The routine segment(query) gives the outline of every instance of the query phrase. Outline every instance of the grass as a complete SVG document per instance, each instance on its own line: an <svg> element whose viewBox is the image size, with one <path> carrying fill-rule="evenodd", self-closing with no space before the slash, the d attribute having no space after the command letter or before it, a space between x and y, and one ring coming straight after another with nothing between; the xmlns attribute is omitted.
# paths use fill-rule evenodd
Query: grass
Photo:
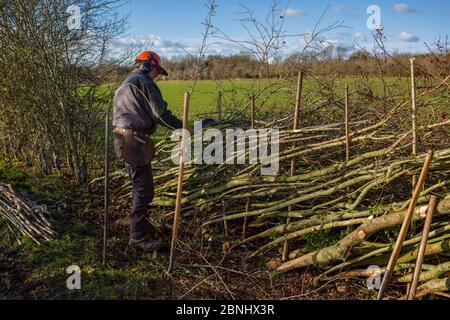
<svg viewBox="0 0 450 320"><path fill-rule="evenodd" d="M258 81L250 79L224 80L219 81L207 80L202 80L197 82L190 100L190 109L189 114L191 119L195 120L201 118L205 114L217 111L217 103L218 91L222 92L223 96L222 100L224 110L229 106L235 104L241 106L245 105L250 99L252 92L256 92ZM184 93L190 91L194 81L171 80L158 82L164 98L168 103L170 110L180 118L181 115L184 97ZM289 86L271 95L265 105L266 107L289 108L293 108L295 103L296 80L292 80ZM345 85L349 85L351 89L355 89L356 85L361 83L361 78L352 77L354 78L346 78L336 81L334 88L339 96L343 97ZM392 77L385 79L387 83L393 90L403 90L407 95L409 88L409 78L403 78L400 79ZM309 96L308 93L319 89L315 80L311 79L305 79L303 86L305 101L316 99L317 93ZM383 92L382 80L375 78L370 78L364 83L371 87L375 94L381 95ZM154 136L156 142L163 138L166 134L167 130L160 127ZM256 101L257 105L261 103L266 98L267 92ZM264 80L260 83L263 88L269 86L269 80ZM270 83L277 83L278 79L273 79ZM322 88L322 90L327 90L327 88Z"/></svg>
<svg viewBox="0 0 450 320"><path fill-rule="evenodd" d="M101 257L101 240L85 224L79 223L67 225L62 236L38 246L27 239L20 248L23 259L21 263L23 268L28 271L23 285L37 286L43 283L47 288L46 295L59 298L84 299L138 299L144 297L156 297L154 293L158 292L152 283L159 279L158 268L152 256L137 257L131 250L122 250L105 268L102 264ZM82 271L81 276L81 290L68 291L65 286L69 275L66 271L68 267L73 265L79 266ZM128 262L124 264L118 264L121 255L123 260Z"/></svg>
<svg viewBox="0 0 450 320"><path fill-rule="evenodd" d="M93 206L91 198L62 184L59 176L37 176L12 164L0 163L0 180L11 183L16 187L24 188L40 198L48 198L57 201L65 200L71 207L62 215L57 215L55 223L59 234L57 238L40 246L35 245L28 239L20 246L13 249L20 253L20 264L15 268L26 275L21 285L26 293L27 288L38 288L42 285L47 288L46 297L76 298L122 298L133 299L162 297L155 295L160 294L166 297L171 296L167 283L161 283L162 273L161 265L167 265L166 257L155 258L150 256L138 257L126 244L126 232L111 237L109 244L112 257L105 269L102 265L101 257L102 239L99 235L101 228L101 206L89 216L85 210ZM233 101L246 101L254 88L255 82L251 80L237 81L199 81L191 98L190 118L216 110L217 91L224 91L224 102L229 103ZM158 83L171 110L176 114L182 105L184 92L190 91L192 81L163 81ZM310 251L316 250L336 243L344 234L340 232L324 231L299 238L300 242ZM79 265L82 270L82 290L78 292L67 292L66 287L66 268L71 265ZM289 108L294 106L295 81L288 90L275 94L269 99L268 104ZM409 79L388 78L388 83L407 95L409 88ZM347 78L336 82L337 91L341 96L345 83L354 88L362 83L360 78ZM0 220L0 247L6 248L9 244L6 233L6 224ZM380 94L382 89L381 81L377 79L368 79L375 94ZM315 89L315 82L308 79L304 83L305 94ZM161 139L167 131L160 127L154 140ZM208 255L220 255L220 251L211 250ZM0 279L0 298L2 284Z"/></svg>
<svg viewBox="0 0 450 320"><path fill-rule="evenodd" d="M194 116L216 110L218 91L223 92L225 102L229 102L234 99L241 101L248 100L252 93L256 88L258 84L256 80L246 79L245 80L223 81L202 80L197 82L194 92L191 98L190 109L190 115ZM183 104L184 93L191 89L193 81L161 81L157 83L161 89L163 96L169 104L170 109L175 112L179 110ZM295 100L293 94L295 91L296 82L292 81L289 87L275 94L268 100L267 105L289 106L294 106ZM336 90L342 93L346 84L353 87L362 80L359 78L346 78L336 82ZM393 86L398 84L406 90L408 89L409 79L405 78L401 79L400 84L397 78L386 78L387 83ZM382 83L380 79L373 78L368 81L377 93L381 93L382 89ZM304 90L307 92L317 87L317 82L310 79L304 80ZM266 86L270 83L265 79L262 83L262 87ZM278 80L272 80L273 84Z"/></svg>
<svg viewBox="0 0 450 320"><path fill-rule="evenodd" d="M250 79L237 79L233 80L201 80L197 82L190 100L190 115L194 117L201 114L208 113L212 111L216 111L218 92L221 91L223 95L224 104L234 101L249 101L253 91L256 92L258 81ZM158 84L164 97L173 113L181 111L185 92L189 92L192 89L193 81L175 80L169 80L167 81L159 81ZM287 106L285 107L293 106L295 102L296 81L293 79L289 86L272 95L266 105ZM361 78L350 77L336 81L336 90L343 95L344 87L347 83L353 89L357 84L361 82ZM400 86L408 94L409 82L408 78L397 78L391 77L385 79L389 86ZM371 78L366 81L376 93L382 94L382 83L380 79L376 78ZM303 86L305 93L317 88L317 81L310 79L306 79ZM264 80L260 82L263 88L269 86L269 80ZM278 79L272 79L270 83L278 83ZM263 95L262 99L266 96Z"/></svg>
<svg viewBox="0 0 450 320"><path fill-rule="evenodd" d="M52 220L58 235L51 241L38 245L28 238L23 236L21 245L11 243L5 220L0 218L0 270L2 266L3 253L16 256L16 264L13 273L6 274L4 278L0 276L0 298L9 297L8 290L2 285L5 278L12 277L6 282L13 285L14 298L25 297L84 299L125 299L156 298L163 292L170 293L160 288L161 270L160 263L167 264L162 257L154 257L150 255L138 256L134 250L126 246L127 238L123 236L111 235L109 242L110 253L114 258L110 257L106 268L102 263L102 242L100 222L101 218L101 208L93 215L85 211L93 206L87 195L74 187L61 182L56 175L40 175L25 169L8 169L4 163L0 167L0 180L9 182L16 188L23 189L33 193L39 189L39 198L47 198L51 201L73 199L67 202L69 206L65 212L57 214L53 212ZM65 271L72 265L78 265L82 271L81 277L82 289L69 291L65 285L70 274Z"/></svg>

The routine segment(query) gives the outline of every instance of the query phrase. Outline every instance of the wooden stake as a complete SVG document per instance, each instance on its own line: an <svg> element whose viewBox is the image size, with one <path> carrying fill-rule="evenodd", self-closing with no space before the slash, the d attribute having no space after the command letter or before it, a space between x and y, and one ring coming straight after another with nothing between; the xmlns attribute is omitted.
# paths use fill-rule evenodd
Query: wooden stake
<svg viewBox="0 0 450 320"><path fill-rule="evenodd" d="M411 79L412 101L412 131L413 135L412 148L412 155L415 157L417 154L417 134L416 103L416 90L415 77L414 64L415 58L410 59L411 65Z"/></svg>
<svg viewBox="0 0 450 320"><path fill-rule="evenodd" d="M255 96L253 95L251 99L251 128L254 129L255 127L255 107L256 109L255 102Z"/></svg>
<svg viewBox="0 0 450 320"><path fill-rule="evenodd" d="M415 67L414 63L416 58L410 58L411 74L411 92L412 124L412 156L416 158L417 152L417 118L416 109L416 94L415 71ZM413 193L414 192L417 180L417 176L413 174L411 183L412 185L411 189ZM413 221L411 225L411 230L414 235L416 231L416 226Z"/></svg>
<svg viewBox="0 0 450 320"><path fill-rule="evenodd" d="M349 86L345 84L345 121L344 119L345 125L346 147L346 162L347 164L350 160L350 146L349 127Z"/></svg>
<svg viewBox="0 0 450 320"><path fill-rule="evenodd" d="M296 101L294 117L294 130L298 129L299 125L299 116L301 104L302 95L303 79L303 73L304 72L300 71L298 76L297 89Z"/></svg>
<svg viewBox="0 0 450 320"><path fill-rule="evenodd" d="M103 236L103 248L102 261L103 265L106 265L107 255L107 249L108 227L109 203L109 113L107 110L105 121L105 133L104 156L104 213Z"/></svg>
<svg viewBox="0 0 450 320"><path fill-rule="evenodd" d="M295 108L293 130L297 130L299 126L299 117L302 99L303 74L304 73L300 71L299 73L297 87L297 92ZM283 262L287 261L289 252L289 245L287 239L284 243L283 247L282 256L282 260ZM291 168L290 172L291 176L295 175L296 168L296 164L295 159L294 157L291 161ZM289 217L288 217L286 221L287 226L291 221ZM288 212L292 211L292 207L290 205L288 208Z"/></svg>
<svg viewBox="0 0 450 320"><path fill-rule="evenodd" d="M421 241L417 258L413 276L410 286L408 296L408 300L415 300L415 296L418 285L419 280L422 266L424 261L426 247L428 240L429 233L433 215L437 205L437 196L431 196L427 210L427 214L422 234Z"/></svg>
<svg viewBox="0 0 450 320"><path fill-rule="evenodd" d="M224 230L224 234L225 238L227 238L229 234L229 232L228 221L225 219L226 215L227 214L223 213L223 220ZM222 207L225 212L225 203L223 199L222 201Z"/></svg>
<svg viewBox="0 0 450 320"><path fill-rule="evenodd" d="M251 121L251 129L254 129L255 127L255 96L252 96L251 103L252 112ZM248 222L248 216L245 216L244 219L243 227L242 232L243 239L245 239L247 230ZM246 208L246 212L248 212L250 207L251 201L250 197L247 198Z"/></svg>
<svg viewBox="0 0 450 320"><path fill-rule="evenodd" d="M429 167L434 155L433 150L429 150L426 158L417 184L402 225L387 267L384 276L378 296L378 300L382 299L385 291L394 271L395 266L399 255L410 224L412 220L415 208L420 194L424 185L425 179L428 173Z"/></svg>
<svg viewBox="0 0 450 320"><path fill-rule="evenodd" d="M242 232L242 238L245 239L248 225L248 216L245 216L244 219L243 227ZM250 197L247 198L246 207L246 213L249 212L251 201Z"/></svg>
<svg viewBox="0 0 450 320"><path fill-rule="evenodd" d="M221 120L222 120L222 92L220 91L218 92L217 103L218 119Z"/></svg>
<svg viewBox="0 0 450 320"><path fill-rule="evenodd" d="M188 122L189 107L189 103L190 97L189 93L185 93L184 99L183 118L183 129L182 138L180 146L180 161L179 166L178 185L177 190L175 211L174 215L173 228L170 255L169 262L168 273L170 273L173 267L174 259L175 254L178 235L179 224L181 208L182 194L183 186L184 164L184 151L186 140L186 134Z"/></svg>

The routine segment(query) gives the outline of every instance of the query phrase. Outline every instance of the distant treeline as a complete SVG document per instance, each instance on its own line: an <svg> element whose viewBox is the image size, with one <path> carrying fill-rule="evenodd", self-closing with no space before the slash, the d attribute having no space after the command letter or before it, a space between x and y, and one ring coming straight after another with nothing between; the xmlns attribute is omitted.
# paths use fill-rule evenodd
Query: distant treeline
<svg viewBox="0 0 450 320"><path fill-rule="evenodd" d="M199 65L195 57L179 56L168 59L163 59L163 64L169 73L168 80L191 80L195 78L202 80L238 79L268 78L285 77L298 63L300 54L295 54L266 66L249 54L240 54L231 56L209 56ZM332 54L328 55L321 53L305 53L300 59L300 65L311 74L318 76L334 75L343 76L363 76L370 77L382 75L389 76L409 76L410 54L379 55L375 56L362 51L358 51L347 57ZM429 70L437 58L435 54L427 54L415 55L417 68L417 76L421 76L421 71ZM131 66L117 69L115 76L122 78L131 70ZM442 61L441 52L439 56ZM450 54L446 55L450 58Z"/></svg>

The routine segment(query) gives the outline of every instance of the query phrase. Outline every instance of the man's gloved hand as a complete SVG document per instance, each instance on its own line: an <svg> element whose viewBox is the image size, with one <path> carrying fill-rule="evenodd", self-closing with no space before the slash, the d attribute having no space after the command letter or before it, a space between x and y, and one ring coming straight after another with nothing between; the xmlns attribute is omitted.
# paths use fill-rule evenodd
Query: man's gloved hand
<svg viewBox="0 0 450 320"><path fill-rule="evenodd" d="M219 123L219 120L215 119L206 118L208 119L203 119L202 122L202 126L203 128L215 125L215 124Z"/></svg>

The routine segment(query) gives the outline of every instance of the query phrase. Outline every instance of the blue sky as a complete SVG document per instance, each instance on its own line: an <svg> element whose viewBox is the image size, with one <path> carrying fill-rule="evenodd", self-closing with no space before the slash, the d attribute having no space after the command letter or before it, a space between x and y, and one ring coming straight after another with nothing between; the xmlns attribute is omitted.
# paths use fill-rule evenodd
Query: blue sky
<svg viewBox="0 0 450 320"><path fill-rule="evenodd" d="M369 5L377 5L380 9L382 23L386 37L386 46L389 50L414 53L427 51L424 41L430 45L440 38L444 40L450 29L450 2L446 0L432 0L426 1L410 0L387 1L345 0L337 1L307 0L285 0L280 2L279 8L286 11L285 29L288 34L299 35L311 32L319 17L329 4L329 8L321 25L324 27L336 21L341 21L347 27L333 30L321 36L323 47L329 44L340 45L351 49L355 43L370 50L374 46L371 31L366 27L369 16L366 12ZM120 9L120 14L130 14L129 29L119 44L126 45L137 41L148 45L153 42L153 49L166 56L170 56L198 50L201 40L201 34L204 28L202 24L207 11L204 0L164 0L160 1L146 0L132 0ZM242 17L239 13L242 9L241 4L253 10L257 18L264 19L270 9L271 0L215 0L218 6L216 15L213 19L213 24L235 39L247 40L246 31L237 20ZM211 38L210 42L220 42L211 46L210 53L230 54L239 52L241 49L235 45ZM287 54L303 49L306 36L296 36L287 38L287 44L283 51Z"/></svg>

